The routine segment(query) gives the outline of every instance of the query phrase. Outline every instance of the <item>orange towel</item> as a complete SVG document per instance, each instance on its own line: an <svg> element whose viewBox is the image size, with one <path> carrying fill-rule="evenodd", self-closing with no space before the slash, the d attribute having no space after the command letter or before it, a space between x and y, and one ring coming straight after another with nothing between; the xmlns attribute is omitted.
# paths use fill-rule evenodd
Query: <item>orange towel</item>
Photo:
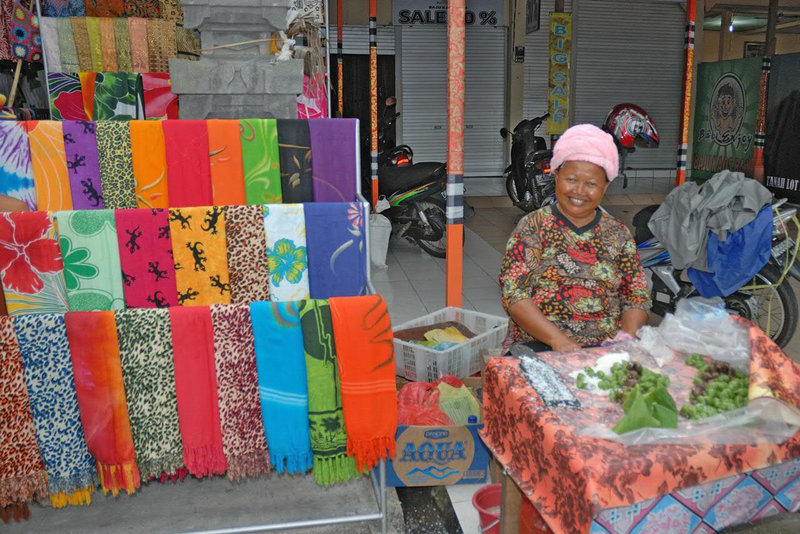
<svg viewBox="0 0 800 534"><path fill-rule="evenodd" d="M214 205L221 206L245 205L246 201L242 159L242 153L238 120L207 120L211 176Z"/></svg>
<svg viewBox="0 0 800 534"><path fill-rule="evenodd" d="M30 145L31 159L37 198L37 208L41 211L51 211L72 210L72 201L61 121L28 121L23 123L28 132Z"/></svg>
<svg viewBox="0 0 800 534"><path fill-rule="evenodd" d="M134 178L136 182L136 200L139 208L168 208L167 170L164 134L160 121L143 121L135 120L129 122L132 153Z"/></svg>
<svg viewBox="0 0 800 534"><path fill-rule="evenodd" d="M397 428L397 399L392 327L385 302L377 295L357 297L337 297L329 299L333 326L337 360L340 375L342 402L347 439L347 454L355 457L360 471L374 467L380 459L392 459L395 454L395 436Z"/></svg>
<svg viewBox="0 0 800 534"><path fill-rule="evenodd" d="M69 312L64 316L72 359L75 384L81 418L88 448L95 460L99 479L105 492L110 491L116 496L121 489L133 494L140 485L140 475L135 460L134 447L125 395L114 311L97 311L93 312Z"/></svg>

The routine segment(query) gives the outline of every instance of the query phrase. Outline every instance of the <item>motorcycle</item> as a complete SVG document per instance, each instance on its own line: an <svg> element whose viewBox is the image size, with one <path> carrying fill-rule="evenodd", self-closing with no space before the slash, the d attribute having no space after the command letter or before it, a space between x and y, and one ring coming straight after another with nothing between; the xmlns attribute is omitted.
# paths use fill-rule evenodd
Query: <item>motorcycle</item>
<svg viewBox="0 0 800 534"><path fill-rule="evenodd" d="M444 258L446 254L446 164L438 162L412 163L413 151L408 145L393 146L395 141L388 136L388 130L400 114L394 111L395 99L391 97L386 100L378 135L379 144L378 163L379 196L384 197L390 207L379 212L391 220L393 233L414 243L427 253L436 257ZM369 172L362 172L362 188L367 198L371 198L371 177ZM369 169L370 139L362 139L362 161L366 161Z"/></svg>
<svg viewBox="0 0 800 534"><path fill-rule="evenodd" d="M504 179L507 192L514 205L523 211L530 212L552 202L555 189L554 182L550 175L550 161L552 157L552 151L548 149L545 138L536 135L536 131L550 115L547 113L543 116L521 121L511 133L505 128L500 130L500 135L505 139L511 134L512 138L511 155L511 164L504 170Z"/></svg>
<svg viewBox="0 0 800 534"><path fill-rule="evenodd" d="M750 283L724 299L725 306L728 312L742 317L758 325L779 347L784 347L793 337L798 321L798 305L796 296L789 283L784 280L787 262L791 261L796 245L794 240L787 234L786 223L796 215L796 208L780 209L787 200L783 199L772 206L775 210L771 256L767 264L758 272ZM652 311L662 317L667 313L674 313L679 299L698 295L694 286L683 276L683 272L674 268L671 263L669 253L648 228L648 222L659 206L653 205L640 210L634 217L635 240L652 295ZM787 274L800 281L800 269L792 263Z"/></svg>

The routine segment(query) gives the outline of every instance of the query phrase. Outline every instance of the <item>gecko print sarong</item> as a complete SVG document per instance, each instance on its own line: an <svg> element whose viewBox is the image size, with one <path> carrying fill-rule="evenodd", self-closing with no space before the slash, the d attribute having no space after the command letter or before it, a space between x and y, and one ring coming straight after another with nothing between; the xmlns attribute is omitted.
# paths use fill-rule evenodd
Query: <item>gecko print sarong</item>
<svg viewBox="0 0 800 534"><path fill-rule="evenodd" d="M84 121L63 121L63 133L66 159L70 185L73 210L101 209L104 207L98 155L97 151L96 126L94 122Z"/></svg>

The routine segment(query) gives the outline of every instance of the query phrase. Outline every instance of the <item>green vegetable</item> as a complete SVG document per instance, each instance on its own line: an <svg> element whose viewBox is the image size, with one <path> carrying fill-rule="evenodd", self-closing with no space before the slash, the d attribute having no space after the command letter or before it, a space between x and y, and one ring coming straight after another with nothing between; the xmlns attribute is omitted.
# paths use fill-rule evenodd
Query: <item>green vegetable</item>
<svg viewBox="0 0 800 534"><path fill-rule="evenodd" d="M623 401L623 408L625 415L613 429L616 433L621 434L645 427L668 428L676 428L678 414L674 400L664 387L660 386L647 394L643 394L638 385L626 393L627 397Z"/></svg>
<svg viewBox="0 0 800 534"><path fill-rule="evenodd" d="M577 375L576 380L576 386L580 389L586 389L587 386L586 379L585 375L581 373Z"/></svg>

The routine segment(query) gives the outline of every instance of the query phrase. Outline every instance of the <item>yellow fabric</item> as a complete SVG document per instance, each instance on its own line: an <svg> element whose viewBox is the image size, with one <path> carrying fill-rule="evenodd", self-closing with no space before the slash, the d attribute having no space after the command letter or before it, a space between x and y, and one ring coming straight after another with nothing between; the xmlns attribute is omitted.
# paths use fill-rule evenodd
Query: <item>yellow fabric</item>
<svg viewBox="0 0 800 534"><path fill-rule="evenodd" d="M77 490L69 494L62 492L50 494L49 496L51 503L54 508L62 508L68 505L78 506L91 504L91 497L94 490L93 486L86 488Z"/></svg>
<svg viewBox="0 0 800 534"><path fill-rule="evenodd" d="M450 326L444 329L437 329L431 330L425 333L424 336L426 340L439 343L444 342L460 343L468 340L468 338L462 334L459 330L452 326Z"/></svg>
<svg viewBox="0 0 800 534"><path fill-rule="evenodd" d="M100 24L100 19L97 17L86 17L86 26L88 35L90 56L92 67L91 71L98 72L103 71L102 47L101 43Z"/></svg>

